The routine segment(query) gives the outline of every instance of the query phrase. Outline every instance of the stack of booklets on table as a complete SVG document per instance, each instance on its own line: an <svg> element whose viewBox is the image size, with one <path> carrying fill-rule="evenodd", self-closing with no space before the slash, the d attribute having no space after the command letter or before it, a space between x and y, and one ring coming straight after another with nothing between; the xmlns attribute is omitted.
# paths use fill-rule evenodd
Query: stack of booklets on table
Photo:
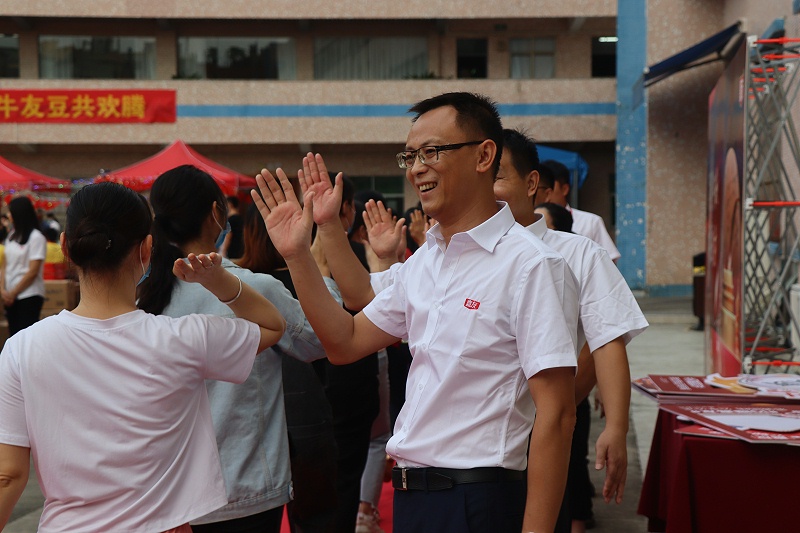
<svg viewBox="0 0 800 533"><path fill-rule="evenodd" d="M634 380L632 384L635 389L659 402L659 407L678 416L679 420L692 423L679 429L680 433L702 436L739 439L753 443L776 443L800 445L800 376L792 374L743 375L728 377L713 374L708 376L690 376L652 375Z"/></svg>

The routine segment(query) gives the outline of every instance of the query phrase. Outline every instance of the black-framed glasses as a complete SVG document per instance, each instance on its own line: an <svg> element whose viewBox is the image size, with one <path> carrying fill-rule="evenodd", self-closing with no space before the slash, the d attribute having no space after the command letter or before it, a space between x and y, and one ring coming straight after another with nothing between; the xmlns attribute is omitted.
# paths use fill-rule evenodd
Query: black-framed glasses
<svg viewBox="0 0 800 533"><path fill-rule="evenodd" d="M472 141L461 143L450 144L442 145L424 146L416 150L399 152L396 156L398 164L401 169L407 169L413 167L415 157L423 164L428 165L435 163L439 160L439 153L445 151L455 150L465 146L476 145L480 144L485 141L481 140L479 141Z"/></svg>

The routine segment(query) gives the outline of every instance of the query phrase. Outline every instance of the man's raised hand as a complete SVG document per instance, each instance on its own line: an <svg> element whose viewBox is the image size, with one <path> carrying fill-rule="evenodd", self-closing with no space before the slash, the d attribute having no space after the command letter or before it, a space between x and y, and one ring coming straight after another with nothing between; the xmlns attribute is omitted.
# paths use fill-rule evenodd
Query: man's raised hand
<svg viewBox="0 0 800 533"><path fill-rule="evenodd" d="M396 258L399 245L405 230L405 219L401 218L396 221L390 210L386 209L382 202L370 199L365 206L364 222L367 229L369 242L376 255L381 259Z"/></svg>
<svg viewBox="0 0 800 533"><path fill-rule="evenodd" d="M314 222L320 226L334 221L338 222L342 199L342 172L335 177L335 186L331 184L329 174L323 158L319 153L315 155L309 152L303 159L303 168L297 172L303 194L314 192Z"/></svg>
<svg viewBox="0 0 800 533"><path fill-rule="evenodd" d="M278 180L266 169L262 169L261 173L256 176L257 190L252 190L251 195L265 223L269 236L279 253L288 261L295 255L302 252L306 252L310 249L313 220L313 200L314 192L310 191L304 195L304 205L301 207L290 182L282 169L278 168L276 172Z"/></svg>

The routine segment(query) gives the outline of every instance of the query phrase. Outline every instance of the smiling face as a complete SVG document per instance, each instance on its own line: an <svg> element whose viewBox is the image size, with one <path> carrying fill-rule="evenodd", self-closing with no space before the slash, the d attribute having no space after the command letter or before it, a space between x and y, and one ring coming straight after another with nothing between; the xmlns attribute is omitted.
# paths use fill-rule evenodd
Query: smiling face
<svg viewBox="0 0 800 533"><path fill-rule="evenodd" d="M467 146L452 150L439 152L439 160L431 164L422 164L416 157L413 166L406 170L406 177L417 192L424 212L445 227L455 226L455 231L463 231L472 227L467 219L478 218L485 215L487 204L495 211L490 171L495 148L493 141L487 140L480 144ZM412 126L407 139L405 150L416 150L424 146L444 145L481 140L480 138L472 138L475 134L463 131L456 122L457 113L453 107L445 106L429 111L419 116Z"/></svg>

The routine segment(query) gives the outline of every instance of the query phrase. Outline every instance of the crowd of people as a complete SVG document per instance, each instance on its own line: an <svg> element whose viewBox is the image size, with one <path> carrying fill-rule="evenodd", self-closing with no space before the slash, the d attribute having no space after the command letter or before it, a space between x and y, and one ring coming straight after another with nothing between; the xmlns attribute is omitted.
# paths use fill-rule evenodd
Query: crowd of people
<svg viewBox="0 0 800 533"><path fill-rule="evenodd" d="M592 488L588 478L588 395L597 384L607 419L595 447L594 468L607 470L601 493L606 502L622 500L625 489L630 378L625 345L648 326L614 261L620 256L599 218L568 206L569 174L555 162L539 162L535 142L522 131L504 129L494 101L474 93L446 93L413 104L410 133L396 161L419 196L419 206L396 218L377 193L356 192L344 174L329 172L321 155L308 153L294 181L281 169L260 171L250 207L225 197L211 175L185 164L157 177L147 199L120 185L105 182L84 187L70 200L59 247L77 272L82 296L77 307L38 321L44 291L40 272L47 253L43 227L26 197L11 200L0 288L12 334L0 354L0 529L6 524L27 481L32 457L45 500L39 531L222 532L279 532L284 513L293 532L380 533L378 502L385 475L394 486L393 531L400 533L443 532L582 532L591 518Z"/></svg>

